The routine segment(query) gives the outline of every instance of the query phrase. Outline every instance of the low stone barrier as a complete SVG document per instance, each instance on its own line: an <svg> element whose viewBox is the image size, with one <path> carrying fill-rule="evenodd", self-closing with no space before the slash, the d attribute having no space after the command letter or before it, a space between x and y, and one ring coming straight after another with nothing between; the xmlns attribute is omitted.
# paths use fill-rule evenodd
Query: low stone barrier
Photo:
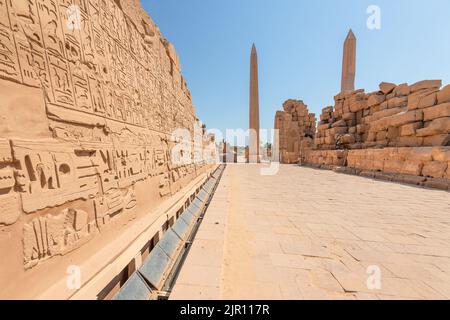
<svg viewBox="0 0 450 320"><path fill-rule="evenodd" d="M332 169L337 172L355 174L372 178L418 185L446 190L450 191L450 147L403 147L397 148L372 149L344 150L307 150L302 153L301 160L301 165L308 165L325 169Z"/></svg>

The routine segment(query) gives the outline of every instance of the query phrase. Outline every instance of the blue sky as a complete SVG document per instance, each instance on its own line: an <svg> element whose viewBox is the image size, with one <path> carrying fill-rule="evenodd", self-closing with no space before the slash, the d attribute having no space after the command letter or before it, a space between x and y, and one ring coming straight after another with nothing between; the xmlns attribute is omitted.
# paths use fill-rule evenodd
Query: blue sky
<svg viewBox="0 0 450 320"><path fill-rule="evenodd" d="M276 0L141 0L144 7L169 41L173 43L180 57L183 74L192 93L198 116L212 129L248 128L249 61L252 42L256 43L259 59L260 105L261 128L273 129L274 113L281 108L283 102L289 98L302 99L317 116L322 108L333 104L333 98L340 90L342 46L348 31L351 27L357 38L357 67L356 86L371 91L377 90L379 82L410 83L426 79L442 79L445 85L450 83L450 1L442 0ZM369 16L366 12L369 5L378 5L381 10L381 30L368 30L366 23Z"/></svg>

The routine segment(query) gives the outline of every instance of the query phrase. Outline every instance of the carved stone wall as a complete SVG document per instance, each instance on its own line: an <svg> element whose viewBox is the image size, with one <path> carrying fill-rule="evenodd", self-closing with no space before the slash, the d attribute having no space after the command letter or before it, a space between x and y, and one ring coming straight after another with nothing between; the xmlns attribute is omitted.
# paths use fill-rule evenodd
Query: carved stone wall
<svg viewBox="0 0 450 320"><path fill-rule="evenodd" d="M315 135L316 127L316 121L314 113L309 113L307 106L302 101L289 99L283 105L283 111L278 111L275 116L275 130L278 130L280 161L287 164L294 163L298 163L301 151L311 146Z"/></svg>
<svg viewBox="0 0 450 320"><path fill-rule="evenodd" d="M171 151L175 143L170 134L177 128L187 129L194 136L194 127L197 121L190 93L181 74L179 60L173 46L161 36L160 31L141 7L138 0L1 0L0 5L0 252L2 259L11 259L11 265L3 264L0 268L0 287L10 283L15 270L29 269L53 257L65 254L79 247L97 235L115 219L128 221L140 213L148 212L208 168L203 158L183 165L172 162ZM198 152L215 139L209 137L191 146ZM22 259L22 268L14 263Z"/></svg>

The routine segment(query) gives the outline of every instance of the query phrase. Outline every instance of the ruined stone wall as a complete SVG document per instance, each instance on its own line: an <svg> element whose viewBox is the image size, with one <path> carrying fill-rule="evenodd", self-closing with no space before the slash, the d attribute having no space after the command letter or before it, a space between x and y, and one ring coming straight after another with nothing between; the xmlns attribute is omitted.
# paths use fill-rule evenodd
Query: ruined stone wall
<svg viewBox="0 0 450 320"><path fill-rule="evenodd" d="M208 168L203 160L190 164L178 165L171 160L171 149L175 142L170 135L176 128L186 128L193 136L196 117L190 93L180 72L179 60L172 45L162 37L159 30L141 7L138 0L0 0L0 227L0 253L3 261L10 261L0 266L0 286L6 291L14 281L19 281L18 273L80 247L114 222L125 223L139 215L150 211ZM197 154L205 144L213 142L210 138L193 145Z"/></svg>
<svg viewBox="0 0 450 320"><path fill-rule="evenodd" d="M367 94L361 90L340 94L335 97L335 106L323 109L318 127L315 143L318 149L348 149L398 147L445 146L450 146L450 86L441 89L441 81L433 80L419 82L410 86L406 84L397 85L388 83L382 83L379 91Z"/></svg>
<svg viewBox="0 0 450 320"><path fill-rule="evenodd" d="M323 109L315 139L315 150L306 150L301 158L302 163L328 168L345 167L338 170L391 180L435 187L450 191L450 85L443 88L440 80L426 80L411 85L405 84L397 85L389 83L381 83L379 91L367 94L363 90L341 93L335 97L335 106Z"/></svg>
<svg viewBox="0 0 450 320"><path fill-rule="evenodd" d="M397 148L389 147L376 149L378 148L343 150L307 150L303 153L302 164L311 165L315 167L334 170L338 172L353 174L390 181L418 185L450 191L450 147L403 147Z"/></svg>
<svg viewBox="0 0 450 320"><path fill-rule="evenodd" d="M304 150L311 146L312 144L316 129L316 122L315 115L309 112L307 107L302 101L296 100L287 100L283 105L283 111L278 111L275 116L275 129L278 130L279 142L280 161L287 164L298 163L301 150Z"/></svg>

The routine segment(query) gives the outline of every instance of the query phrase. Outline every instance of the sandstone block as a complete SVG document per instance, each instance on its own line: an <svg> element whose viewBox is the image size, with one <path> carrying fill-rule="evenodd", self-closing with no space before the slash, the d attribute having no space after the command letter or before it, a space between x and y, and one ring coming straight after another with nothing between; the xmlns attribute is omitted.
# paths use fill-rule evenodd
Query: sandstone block
<svg viewBox="0 0 450 320"><path fill-rule="evenodd" d="M356 142L356 139L354 134L346 134L342 136L340 141L341 141L342 144L352 144Z"/></svg>
<svg viewBox="0 0 450 320"><path fill-rule="evenodd" d="M406 97L396 97L387 101L387 108L391 109L392 108L404 107L407 106L408 102L408 98Z"/></svg>
<svg viewBox="0 0 450 320"><path fill-rule="evenodd" d="M408 109L410 110L414 110L419 108L419 104L422 99L423 98L433 93L435 93L439 90L438 89L432 88L433 89L428 89L422 90L408 96Z"/></svg>
<svg viewBox="0 0 450 320"><path fill-rule="evenodd" d="M420 99L417 107L420 108L425 108L430 107L436 105L437 101L437 92L434 92L425 96Z"/></svg>
<svg viewBox="0 0 450 320"><path fill-rule="evenodd" d="M415 161L407 160L409 161L404 161L404 163L401 169L401 173L406 174L412 175L419 176L422 174L423 165L424 165L422 161Z"/></svg>
<svg viewBox="0 0 450 320"><path fill-rule="evenodd" d="M450 135L448 134L439 134L441 135L428 136L423 138L423 146L450 146Z"/></svg>
<svg viewBox="0 0 450 320"><path fill-rule="evenodd" d="M438 89L442 86L442 81L440 80L422 80L424 81L420 81L410 86L411 94L420 90L433 88Z"/></svg>
<svg viewBox="0 0 450 320"><path fill-rule="evenodd" d="M438 178L443 178L446 171L448 167L448 163L446 162L432 161L425 163L422 171L422 175L427 177Z"/></svg>
<svg viewBox="0 0 450 320"><path fill-rule="evenodd" d="M355 126L356 124L356 119L351 119L353 120L347 120L345 121L347 126L350 127Z"/></svg>
<svg viewBox="0 0 450 320"><path fill-rule="evenodd" d="M349 107L351 112L357 112L366 108L367 108L367 100L359 100L357 101L353 101L351 102Z"/></svg>
<svg viewBox="0 0 450 320"><path fill-rule="evenodd" d="M383 94L388 94L392 92L398 86L395 84L386 82L382 82L379 86L381 92L385 93Z"/></svg>
<svg viewBox="0 0 450 320"><path fill-rule="evenodd" d="M404 125L400 127L399 135L402 136L411 136L416 134L416 130L422 128L423 124L422 122L414 122L416 123L412 123Z"/></svg>
<svg viewBox="0 0 450 320"><path fill-rule="evenodd" d="M431 107L427 108L423 110L424 114L424 121L428 121L444 117L450 117L450 103L444 103Z"/></svg>
<svg viewBox="0 0 450 320"><path fill-rule="evenodd" d="M336 127L331 129L330 130L330 135L336 136L334 135L338 134L340 135L348 133L348 128L346 127Z"/></svg>
<svg viewBox="0 0 450 320"><path fill-rule="evenodd" d="M347 124L345 120L340 120L336 122L331 125L332 128L341 127L347 127Z"/></svg>
<svg viewBox="0 0 450 320"><path fill-rule="evenodd" d="M387 117L407 111L407 108L401 107L400 108L396 108L384 110L374 113L373 112L372 118L368 121L370 122L374 121Z"/></svg>
<svg viewBox="0 0 450 320"><path fill-rule="evenodd" d="M384 162L384 171L390 173L401 173L403 169L405 162L401 160L397 159L386 159Z"/></svg>
<svg viewBox="0 0 450 320"><path fill-rule="evenodd" d="M362 134L365 133L367 128L366 129L366 125L362 124L359 124L358 126L357 124L356 131L358 134Z"/></svg>
<svg viewBox="0 0 450 320"><path fill-rule="evenodd" d="M411 161L424 162L431 161L433 160L432 156L432 152L433 148L423 147L419 148L398 148L398 153L401 158L406 161Z"/></svg>
<svg viewBox="0 0 450 320"><path fill-rule="evenodd" d="M450 162L450 147L434 147L436 148L432 148L432 153L431 151L433 161L448 162Z"/></svg>
<svg viewBox="0 0 450 320"><path fill-rule="evenodd" d="M399 135L399 128L397 127L389 127L387 133L386 137L390 140L392 140L396 139Z"/></svg>
<svg viewBox="0 0 450 320"><path fill-rule="evenodd" d="M349 120L354 120L356 116L355 113L351 112L349 113L344 113L342 117L342 119L346 121Z"/></svg>
<svg viewBox="0 0 450 320"><path fill-rule="evenodd" d="M447 102L450 102L450 85L446 85L442 90L437 93L437 103L440 104Z"/></svg>
<svg viewBox="0 0 450 320"><path fill-rule="evenodd" d="M369 132L367 136L366 141L371 142L376 141L376 132L372 131L370 132Z"/></svg>
<svg viewBox="0 0 450 320"><path fill-rule="evenodd" d="M371 95L370 95L367 101L367 107L369 107L369 108L379 104L385 101L386 100L386 96L383 94L373 94Z"/></svg>
<svg viewBox="0 0 450 320"><path fill-rule="evenodd" d="M381 141L386 139L387 135L387 131L383 130L381 131L379 131L376 135L376 141Z"/></svg>
<svg viewBox="0 0 450 320"><path fill-rule="evenodd" d="M379 111L384 110L389 108L392 108L392 106L390 107L388 101L386 101L382 102L379 106L374 107L377 108ZM404 98L403 96L402 98Z"/></svg>
<svg viewBox="0 0 450 320"><path fill-rule="evenodd" d="M328 123L321 123L323 124L319 124L317 128L318 128L319 131L323 131L328 129L332 126Z"/></svg>
<svg viewBox="0 0 450 320"><path fill-rule="evenodd" d="M397 86L394 90L395 97L396 96L406 96L410 94L410 86L409 88L408 84L404 83Z"/></svg>
<svg viewBox="0 0 450 320"><path fill-rule="evenodd" d="M387 100L391 99L395 97L395 94L393 92L388 94L387 93L386 98Z"/></svg>
<svg viewBox="0 0 450 320"><path fill-rule="evenodd" d="M432 121L422 129L417 130L416 135L419 137L434 136L432 135L446 134L450 133L450 117L447 117L443 118L439 118Z"/></svg>
<svg viewBox="0 0 450 320"><path fill-rule="evenodd" d="M335 140L334 136L330 136L332 135L325 137L324 143L329 145L333 145L335 144Z"/></svg>
<svg viewBox="0 0 450 320"><path fill-rule="evenodd" d="M422 110L414 110L406 112L405 112L389 117L387 122L389 126L398 127L406 124L423 120L423 114Z"/></svg>
<svg viewBox="0 0 450 320"><path fill-rule="evenodd" d="M424 138L413 136L402 136L397 139L397 146L400 147L419 147L423 145Z"/></svg>
<svg viewBox="0 0 450 320"><path fill-rule="evenodd" d="M324 113L320 115L320 120L323 122L327 122L330 118L331 120L331 115L328 113Z"/></svg>

